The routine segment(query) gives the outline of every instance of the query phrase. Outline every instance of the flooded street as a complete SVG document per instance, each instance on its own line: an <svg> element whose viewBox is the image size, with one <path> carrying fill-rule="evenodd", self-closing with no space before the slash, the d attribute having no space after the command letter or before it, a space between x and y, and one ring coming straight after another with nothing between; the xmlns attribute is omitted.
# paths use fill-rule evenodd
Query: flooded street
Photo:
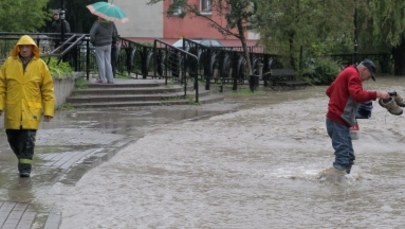
<svg viewBox="0 0 405 229"><path fill-rule="evenodd" d="M46 222L53 218L55 227L84 229L175 228L405 228L405 222L405 127L405 116L393 116L375 102L372 117L368 120L360 120L360 138L353 142L357 158L351 174L340 182L320 181L317 176L320 171L331 166L334 158L333 151L325 126L325 116L328 100L324 93L326 87L309 87L304 90L285 91L261 90L252 95L233 95L228 89L225 101L213 104L89 110L58 111L52 122L43 124L38 132L32 177L28 180L19 179L16 170L16 160L7 143L4 130L0 134L0 214L11 223L24 204L28 204L26 214L36 213L31 229L43 229ZM380 78L375 82L367 82L365 87L371 89L396 90L405 97L405 78Z"/></svg>
<svg viewBox="0 0 405 229"><path fill-rule="evenodd" d="M40 202L54 203L62 213L62 228L265 228L405 228L405 116L393 116L375 102L371 120L360 120L360 139L353 142L357 158L351 174L341 182L318 181L318 173L333 164L333 150L325 128L325 115L328 100L324 93L325 87L311 87L305 90L281 92L271 92L248 99L241 98L233 99L246 104L245 109L208 118L186 121L157 123L151 120L151 125L131 122L111 116L111 121L93 124L102 131L136 138L109 160L90 170L75 184L58 183L38 197ZM405 97L405 86L405 79L399 79L377 79L377 83L370 83L365 86L371 89L395 89Z"/></svg>

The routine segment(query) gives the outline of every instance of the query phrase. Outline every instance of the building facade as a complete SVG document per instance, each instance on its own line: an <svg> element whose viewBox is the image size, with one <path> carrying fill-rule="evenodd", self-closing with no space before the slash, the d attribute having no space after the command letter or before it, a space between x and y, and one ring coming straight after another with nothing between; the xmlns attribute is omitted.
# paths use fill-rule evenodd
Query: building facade
<svg viewBox="0 0 405 229"><path fill-rule="evenodd" d="M151 5L147 4L149 0L118 0L113 3L123 8L129 19L129 23L117 25L120 35L138 42L151 42L157 38L161 39L169 43L173 43L177 40L182 38L215 39L220 41L227 46L241 46L240 41L236 38L232 36L224 37L219 31L212 27L211 22L207 18L185 15L184 17L182 9L178 9L168 14L169 7L173 2L173 0L167 0ZM213 10L212 4L212 0L189 0L189 3L197 6L201 14L205 15L220 25L226 26L226 19L218 14L217 10ZM258 40L257 34L248 31L245 35L248 39L248 46L254 46Z"/></svg>

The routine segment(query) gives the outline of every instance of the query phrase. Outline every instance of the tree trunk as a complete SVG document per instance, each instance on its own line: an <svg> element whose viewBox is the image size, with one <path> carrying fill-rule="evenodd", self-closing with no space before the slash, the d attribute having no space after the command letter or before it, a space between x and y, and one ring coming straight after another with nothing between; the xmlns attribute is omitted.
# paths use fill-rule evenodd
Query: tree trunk
<svg viewBox="0 0 405 229"><path fill-rule="evenodd" d="M289 34L289 50L290 48L289 52L290 64L292 68L296 68L295 62L295 58L294 54L295 56L294 41L294 34L293 32Z"/></svg>
<svg viewBox="0 0 405 229"><path fill-rule="evenodd" d="M394 48L393 49L394 67L394 74L397 75L404 75L405 77L405 39L402 39L400 45Z"/></svg>
<svg viewBox="0 0 405 229"><path fill-rule="evenodd" d="M253 73L251 64L249 51L246 43L246 39L244 33L244 29L242 24L242 20L238 20L237 25L239 36L239 38L241 42L244 54L246 60L249 73L249 77Z"/></svg>

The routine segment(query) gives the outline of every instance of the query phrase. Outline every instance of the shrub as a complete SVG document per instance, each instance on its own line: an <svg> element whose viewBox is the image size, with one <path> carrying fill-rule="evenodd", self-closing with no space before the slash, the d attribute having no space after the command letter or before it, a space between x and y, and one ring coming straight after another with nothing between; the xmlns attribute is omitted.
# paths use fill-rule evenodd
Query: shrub
<svg viewBox="0 0 405 229"><path fill-rule="evenodd" d="M82 78L79 78L75 80L75 88L79 89L83 89L88 88L88 81Z"/></svg>
<svg viewBox="0 0 405 229"><path fill-rule="evenodd" d="M54 57L52 57L47 61L48 67L52 75L55 79L61 79L73 77L73 71L70 65L66 62L60 61L56 58Z"/></svg>
<svg viewBox="0 0 405 229"><path fill-rule="evenodd" d="M328 58L323 58L319 58L311 59L305 63L302 73L302 76L307 79L312 83L310 84L319 85L329 85L335 78L341 69L340 65L335 61Z"/></svg>

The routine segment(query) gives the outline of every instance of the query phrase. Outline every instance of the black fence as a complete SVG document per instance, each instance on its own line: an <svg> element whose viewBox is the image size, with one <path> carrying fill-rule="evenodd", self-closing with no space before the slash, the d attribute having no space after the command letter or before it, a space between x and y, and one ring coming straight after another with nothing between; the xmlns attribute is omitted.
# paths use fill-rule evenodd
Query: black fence
<svg viewBox="0 0 405 229"><path fill-rule="evenodd" d="M357 64L366 58L373 60L373 62L377 64L377 69L382 73L390 73L392 69L392 65L391 54L389 53L350 53L348 54L333 54L330 56L331 58L344 66L347 66L353 64Z"/></svg>
<svg viewBox="0 0 405 229"><path fill-rule="evenodd" d="M180 49L192 54L198 58L198 63L191 61L180 52L179 49L167 44L163 46L154 46L154 57L156 69L154 77L162 77L166 75L173 77L181 76L184 74L190 74L198 75L199 80L204 81L206 90L210 89L212 83L218 84L222 90L224 84L232 84L235 91L240 84L247 84L251 74L248 70L246 59L241 47L214 47L204 45L189 39L183 39L183 43ZM252 75L261 75L261 72L268 72L272 66L278 64L278 56L264 53L256 52L256 47L249 47L250 58L252 67ZM266 79L264 81L266 85Z"/></svg>
<svg viewBox="0 0 405 229"><path fill-rule="evenodd" d="M92 55L94 52L91 46L89 38L87 34L65 34L65 38L64 42L61 42L60 34L50 33L25 33L32 37L36 42L41 52L41 57L46 61L53 57L58 59L60 61L64 61L69 63L73 70L78 72L81 71L86 72L88 77L90 71L96 71L96 67L94 55ZM25 34L15 33L0 33L0 64L5 60L20 37Z"/></svg>
<svg viewBox="0 0 405 229"><path fill-rule="evenodd" d="M246 59L241 47L210 47L189 39L183 39L183 46L178 48L157 39L154 44L140 44L124 38L119 38L117 43L112 48L112 62L114 73L125 74L135 78L163 78L176 80L180 83L184 83L188 80L198 80L203 82L207 91L213 83L218 85L222 91L224 84L230 84L235 91L239 85L248 84L251 76L255 76L264 86L268 86L268 73L273 68L283 68L280 56L266 53L256 47L249 47L249 55L253 72L248 71ZM75 71L85 72L87 80L92 72L96 73L97 69L94 52L88 34L65 34L62 42L60 34L48 33L33 33L27 34L35 39L40 48L44 59L54 57L69 63ZM342 54L329 56L343 65L355 63L365 58L371 58L378 64L381 72L385 73L390 71L390 54L364 54L356 53L354 54ZM17 41L23 34L15 33L0 33L0 63L5 59Z"/></svg>
<svg viewBox="0 0 405 229"><path fill-rule="evenodd" d="M153 52L152 54L154 63L152 67L154 71L153 74L154 77L164 77L167 85L168 79L171 79L180 83L184 86L184 96L188 95L187 94L188 84L189 80L193 82L193 88L195 92L195 101L199 103L199 78L200 72L198 68L199 64L199 57L183 49L174 47L170 44L158 39L154 40Z"/></svg>

